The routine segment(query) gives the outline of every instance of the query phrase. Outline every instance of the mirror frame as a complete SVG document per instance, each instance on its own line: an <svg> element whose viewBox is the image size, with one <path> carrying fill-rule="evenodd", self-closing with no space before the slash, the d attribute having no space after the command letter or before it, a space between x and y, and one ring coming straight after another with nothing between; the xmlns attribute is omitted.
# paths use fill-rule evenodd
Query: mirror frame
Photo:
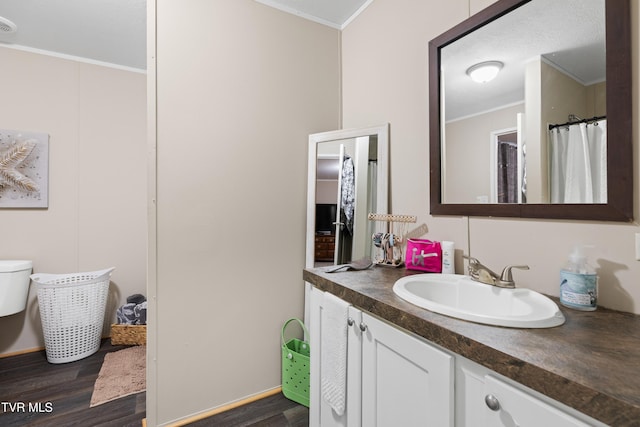
<svg viewBox="0 0 640 427"><path fill-rule="evenodd" d="M318 133L309 135L308 173L307 188L307 219L306 242L306 255L305 264L306 268L313 268L315 261L315 214L316 192L316 180L318 144L328 142L376 135L377 139L378 176L377 185L377 213L388 213L389 199L389 123L382 125L365 128L340 130Z"/></svg>
<svg viewBox="0 0 640 427"><path fill-rule="evenodd" d="M446 215L591 220L629 222L633 220L633 171L631 45L631 25L630 0L606 0L606 71L607 77L606 102L608 122L607 131L607 200L607 204L448 204L442 202L441 147L441 113L442 99L440 91L441 49L481 27L522 6L532 0L499 0L429 42L429 68L430 206L430 214L435 215Z"/></svg>

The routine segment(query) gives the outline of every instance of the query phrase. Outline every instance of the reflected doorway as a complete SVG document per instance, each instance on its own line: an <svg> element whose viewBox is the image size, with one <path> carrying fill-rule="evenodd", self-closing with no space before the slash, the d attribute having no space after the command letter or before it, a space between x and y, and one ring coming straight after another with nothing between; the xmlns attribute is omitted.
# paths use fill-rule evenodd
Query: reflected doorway
<svg viewBox="0 0 640 427"><path fill-rule="evenodd" d="M491 196L490 203L499 203L503 204L514 203L526 203L526 145L524 141L523 123L524 117L520 112L517 116L517 127L497 130L490 133L490 180Z"/></svg>
<svg viewBox="0 0 640 427"><path fill-rule="evenodd" d="M508 133L497 135L496 141L497 169L496 179L497 199L497 203L518 203L518 155L517 132Z"/></svg>

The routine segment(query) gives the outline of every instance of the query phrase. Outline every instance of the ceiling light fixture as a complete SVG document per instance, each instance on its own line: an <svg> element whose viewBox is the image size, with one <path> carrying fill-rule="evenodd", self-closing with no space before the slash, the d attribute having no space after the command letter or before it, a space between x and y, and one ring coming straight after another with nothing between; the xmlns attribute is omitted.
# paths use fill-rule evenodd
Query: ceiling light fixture
<svg viewBox="0 0 640 427"><path fill-rule="evenodd" d="M0 16L0 35L13 33L17 31L17 27L16 24L9 20Z"/></svg>
<svg viewBox="0 0 640 427"><path fill-rule="evenodd" d="M473 81L479 83L485 83L490 81L494 79L502 68L504 64L498 61L489 61L485 62L479 63L468 68L466 72Z"/></svg>

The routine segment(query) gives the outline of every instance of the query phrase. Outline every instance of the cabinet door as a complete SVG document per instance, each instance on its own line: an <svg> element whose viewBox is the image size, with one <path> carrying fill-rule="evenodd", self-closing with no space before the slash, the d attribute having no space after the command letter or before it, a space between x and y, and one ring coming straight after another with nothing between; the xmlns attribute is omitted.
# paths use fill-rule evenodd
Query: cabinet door
<svg viewBox="0 0 640 427"><path fill-rule="evenodd" d="M310 398L310 427L361 427L361 412L360 408L361 398L361 340L362 334L359 328L361 321L361 311L352 307L349 308L349 317L353 322L353 326L348 328L347 377L347 386L346 409L342 416L338 416L324 400L321 395L321 389L322 367L320 361L322 338L322 333L332 333L323 329L322 320L322 302L324 292L312 287L310 299L310 335L311 357Z"/></svg>
<svg viewBox="0 0 640 427"><path fill-rule="evenodd" d="M484 426L498 427L536 427L540 426L557 427L587 427L591 426L536 398L488 374L485 378L485 395L496 400L485 405L486 413Z"/></svg>
<svg viewBox="0 0 640 427"><path fill-rule="evenodd" d="M485 376L492 371L456 354L455 361L455 423L456 427L483 427L482 420L484 420L487 407L484 402L485 390Z"/></svg>
<svg viewBox="0 0 640 427"><path fill-rule="evenodd" d="M362 425L367 427L426 426L440 427L453 426L454 389L453 384L453 357L429 344L363 312L363 325L367 328L363 334L362 357Z"/></svg>

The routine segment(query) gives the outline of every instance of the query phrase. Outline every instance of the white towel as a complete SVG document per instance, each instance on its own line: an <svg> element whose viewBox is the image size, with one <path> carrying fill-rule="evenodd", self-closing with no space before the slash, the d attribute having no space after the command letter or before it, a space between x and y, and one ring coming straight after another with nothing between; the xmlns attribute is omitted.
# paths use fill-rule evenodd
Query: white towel
<svg viewBox="0 0 640 427"><path fill-rule="evenodd" d="M343 415L346 404L346 388L348 313L349 304L326 291L323 296L323 304L321 316L321 385L321 394L323 398L339 416Z"/></svg>

